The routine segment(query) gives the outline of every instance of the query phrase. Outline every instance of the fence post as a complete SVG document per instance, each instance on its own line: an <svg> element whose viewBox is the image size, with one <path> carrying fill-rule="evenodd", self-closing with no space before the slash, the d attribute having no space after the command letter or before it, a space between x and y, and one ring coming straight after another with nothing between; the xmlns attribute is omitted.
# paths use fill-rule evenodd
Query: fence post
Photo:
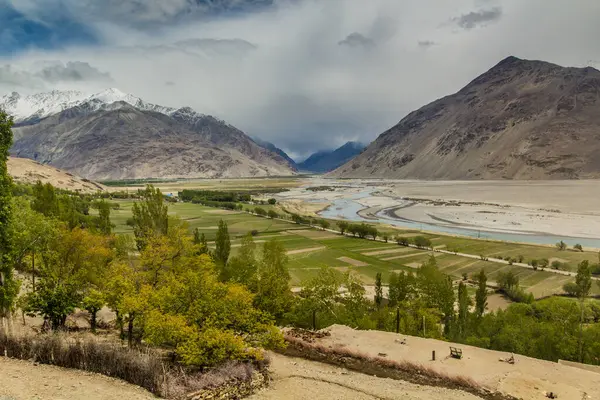
<svg viewBox="0 0 600 400"><path fill-rule="evenodd" d="M396 313L396 333L399 333L400 327L400 313L399 308L397 308Z"/></svg>
<svg viewBox="0 0 600 400"><path fill-rule="evenodd" d="M313 331L316 331L316 310L313 310L312 317L312 323Z"/></svg>

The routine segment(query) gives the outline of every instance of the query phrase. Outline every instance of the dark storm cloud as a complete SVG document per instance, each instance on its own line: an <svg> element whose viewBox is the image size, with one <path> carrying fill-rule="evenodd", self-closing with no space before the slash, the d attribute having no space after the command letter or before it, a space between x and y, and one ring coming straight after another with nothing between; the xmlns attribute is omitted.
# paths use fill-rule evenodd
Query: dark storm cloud
<svg viewBox="0 0 600 400"><path fill-rule="evenodd" d="M495 8L488 10L483 10L476 12L472 12L453 19L459 26L465 29L472 29L478 26L484 25L490 22L494 22L498 20L502 17L502 12L501 8Z"/></svg>
<svg viewBox="0 0 600 400"><path fill-rule="evenodd" d="M376 44L373 40L359 33L355 32L349 35L343 40L337 43L341 46L358 47L372 47Z"/></svg>
<svg viewBox="0 0 600 400"><path fill-rule="evenodd" d="M423 41L418 41L418 46L424 48L428 48L432 46L436 45L436 42L428 40L421 40Z"/></svg>
<svg viewBox="0 0 600 400"><path fill-rule="evenodd" d="M8 64L0 66L0 85L14 89L22 88L39 90L52 89L55 84L84 83L102 83L106 84L114 82L109 73L102 72L88 63L79 61L71 61L64 63L57 61L41 61L27 68L20 67Z"/></svg>
<svg viewBox="0 0 600 400"><path fill-rule="evenodd" d="M76 61L70 61L65 64L59 63L55 63L44 67L34 75L49 83L64 82L99 81L112 82L112 79L109 73L104 73L100 71L86 62Z"/></svg>

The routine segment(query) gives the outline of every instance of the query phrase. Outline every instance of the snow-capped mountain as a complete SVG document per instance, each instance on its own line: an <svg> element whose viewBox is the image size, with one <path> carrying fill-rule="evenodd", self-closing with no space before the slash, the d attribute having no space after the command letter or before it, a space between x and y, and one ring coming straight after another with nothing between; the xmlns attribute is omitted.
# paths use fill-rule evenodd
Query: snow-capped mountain
<svg viewBox="0 0 600 400"><path fill-rule="evenodd" d="M114 88L110 88L101 92L89 95L79 91L62 91L56 90L49 92L23 96L16 92L0 97L0 107L14 117L16 123L21 123L37 121L71 108L79 107L87 112L92 112L103 109L112 104L119 102L127 103L140 110L157 112L171 116L179 109L148 103L137 97ZM204 116L186 107L185 112L190 118Z"/></svg>
<svg viewBox="0 0 600 400"><path fill-rule="evenodd" d="M90 95L74 91L55 91L27 96L14 93L0 98L0 106L15 118L16 123L13 129L14 143L11 149L11 155L33 159L90 179L127 179L173 177L229 177L287 175L294 174L295 169L286 159L269 149L260 146L243 132L221 120L199 113L188 107L175 108L162 106L146 102L136 96L122 92L117 89L110 89Z"/></svg>

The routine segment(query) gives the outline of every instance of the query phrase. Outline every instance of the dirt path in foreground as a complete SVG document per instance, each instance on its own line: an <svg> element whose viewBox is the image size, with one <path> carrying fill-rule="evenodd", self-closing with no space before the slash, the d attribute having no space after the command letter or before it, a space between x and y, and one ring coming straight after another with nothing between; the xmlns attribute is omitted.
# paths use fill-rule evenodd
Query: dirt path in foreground
<svg viewBox="0 0 600 400"><path fill-rule="evenodd" d="M390 400L400 399L407 400L479 400L480 398L466 392L412 384L407 382L389 379L379 378L312 361L288 357L277 354L271 354L272 361L271 368L273 380L269 387L250 397L249 400L302 400L306 399L315 400L371 400L375 399Z"/></svg>
<svg viewBox="0 0 600 400"><path fill-rule="evenodd" d="M152 394L138 387L119 380L96 374L88 373L83 371L66 369L47 365L34 364L28 361L16 360L0 357L0 399L5 400L111 400L119 399L136 400L155 399Z"/></svg>

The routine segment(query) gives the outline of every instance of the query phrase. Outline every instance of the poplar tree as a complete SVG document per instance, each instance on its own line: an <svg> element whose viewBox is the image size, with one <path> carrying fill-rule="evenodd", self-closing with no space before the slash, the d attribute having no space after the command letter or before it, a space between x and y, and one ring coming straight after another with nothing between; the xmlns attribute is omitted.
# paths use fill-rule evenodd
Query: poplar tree
<svg viewBox="0 0 600 400"><path fill-rule="evenodd" d="M231 247L230 237L228 230L227 223L220 219L218 226L215 242L216 247L214 255L215 262L222 272L228 261L230 253Z"/></svg>
<svg viewBox="0 0 600 400"><path fill-rule="evenodd" d="M14 302L18 292L19 286L13 275L13 246L10 225L12 209L11 207L12 191L12 180L8 172L7 165L9 150L12 144L12 130L13 120L4 111L0 110L0 319L8 318L14 306Z"/></svg>
<svg viewBox="0 0 600 400"><path fill-rule="evenodd" d="M476 292L476 313L478 317L482 317L487 307L487 277L484 270L482 268L478 276L478 288Z"/></svg>

